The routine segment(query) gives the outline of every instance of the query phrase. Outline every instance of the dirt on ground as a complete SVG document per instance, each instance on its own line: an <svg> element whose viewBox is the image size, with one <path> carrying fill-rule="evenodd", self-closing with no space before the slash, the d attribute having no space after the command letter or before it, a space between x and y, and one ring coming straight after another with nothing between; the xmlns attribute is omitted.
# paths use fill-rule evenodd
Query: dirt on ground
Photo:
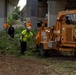
<svg viewBox="0 0 76 75"><path fill-rule="evenodd" d="M40 57L23 57L11 56L7 56L1 55L0 58L0 75L76 75L76 58L74 57L50 57L46 58Z"/></svg>

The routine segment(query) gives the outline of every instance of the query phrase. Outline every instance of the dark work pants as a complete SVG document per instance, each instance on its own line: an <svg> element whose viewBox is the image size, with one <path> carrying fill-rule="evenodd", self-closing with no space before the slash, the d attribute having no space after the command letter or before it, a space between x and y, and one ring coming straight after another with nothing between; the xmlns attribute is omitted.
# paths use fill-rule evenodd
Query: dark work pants
<svg viewBox="0 0 76 75"><path fill-rule="evenodd" d="M39 47L37 43L36 46L37 52Z"/></svg>
<svg viewBox="0 0 76 75"><path fill-rule="evenodd" d="M10 37L14 38L14 34L11 34Z"/></svg>
<svg viewBox="0 0 76 75"><path fill-rule="evenodd" d="M24 54L25 50L26 52L27 42L24 41L20 41L21 53L22 54Z"/></svg>
<svg viewBox="0 0 76 75"><path fill-rule="evenodd" d="M47 27L47 24L45 22L45 27Z"/></svg>

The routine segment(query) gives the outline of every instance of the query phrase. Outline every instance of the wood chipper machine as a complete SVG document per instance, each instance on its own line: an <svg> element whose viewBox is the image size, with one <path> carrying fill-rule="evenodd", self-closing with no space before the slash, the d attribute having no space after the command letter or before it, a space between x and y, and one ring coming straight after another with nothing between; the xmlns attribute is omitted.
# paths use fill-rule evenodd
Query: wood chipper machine
<svg viewBox="0 0 76 75"><path fill-rule="evenodd" d="M42 25L39 29L38 27L38 32L37 37L38 35L37 41L36 41L41 55L44 56L46 53L46 51L55 49L56 50L61 51L65 51L74 52L75 56L76 54L76 10L65 10L67 11L62 11L58 13L58 16L56 21L56 25L52 27L46 27Z"/></svg>

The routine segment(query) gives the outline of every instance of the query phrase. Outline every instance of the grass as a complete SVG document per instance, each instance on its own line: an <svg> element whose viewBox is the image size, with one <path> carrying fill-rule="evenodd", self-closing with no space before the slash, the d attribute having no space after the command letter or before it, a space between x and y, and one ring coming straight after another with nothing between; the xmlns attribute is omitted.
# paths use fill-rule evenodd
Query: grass
<svg viewBox="0 0 76 75"><path fill-rule="evenodd" d="M20 37L22 30L26 29L22 26L20 27L16 27L15 29L15 33L14 37L15 35L14 39L10 37L9 36L4 30L2 31L0 31L0 37L1 35L0 40L0 53L6 55L10 54L8 55L14 55L18 56L20 51ZM38 53L40 52L36 51L36 47L35 40L36 42L35 37L37 33L37 28L36 30L32 30L32 31L34 35L33 39L31 40L30 38L27 46L26 55L24 56L36 56L40 54ZM71 56L71 55L72 54L63 52L62 54L66 56L66 55ZM52 52L48 53L51 54L55 53L56 52L50 53Z"/></svg>
<svg viewBox="0 0 76 75"><path fill-rule="evenodd" d="M6 74L6 70L8 74L9 73L11 72L14 73L14 70L18 75L18 71L20 73L22 73L21 75L23 75L23 72L23 70L26 75L27 71L26 69L28 69L29 74L32 69L33 69L32 73L30 75L33 73L40 75L76 75L76 58L72 57L52 57L52 56L49 58L37 57L36 58L37 53L33 51L36 51L35 44L35 39L34 41L30 39L30 42L28 42L28 46L27 49L26 54L25 56L21 56L23 57L27 56L26 57L25 59L21 58L11 57L12 56L8 57L9 56L5 57L6 56L2 57L1 56L0 65L2 66L0 70L2 71L3 68L3 72L1 72ZM21 34L21 31L25 28L21 27L19 28L15 28L15 37L14 39L10 38L6 32L5 31L1 31L0 34L1 38L0 36L0 53L8 55L14 55L18 56L20 49L20 45L19 38ZM36 34L36 30L33 30L34 38ZM34 57L32 57L32 56L36 56ZM30 58L29 56L30 56L31 56Z"/></svg>
<svg viewBox="0 0 76 75"><path fill-rule="evenodd" d="M0 31L0 37L1 35L0 40L0 53L3 54L16 55L18 55L20 51L20 38L19 40L21 33L21 31L25 28L23 27L17 27L19 28L15 28L15 33L14 37L15 35L14 39L9 36L5 31ZM26 51L28 56L33 55L32 52L32 51L36 50L35 45L35 40L32 41L31 38L29 41L31 42L28 42L27 51ZM35 38L36 33L36 30L31 31L33 32Z"/></svg>

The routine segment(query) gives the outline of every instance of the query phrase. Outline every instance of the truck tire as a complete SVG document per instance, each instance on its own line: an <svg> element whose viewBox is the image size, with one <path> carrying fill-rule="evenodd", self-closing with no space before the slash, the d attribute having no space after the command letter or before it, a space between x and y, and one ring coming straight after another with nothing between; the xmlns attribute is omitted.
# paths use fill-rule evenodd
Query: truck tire
<svg viewBox="0 0 76 75"><path fill-rule="evenodd" d="M44 49L44 45L41 43L39 47L40 55L42 56L46 56L46 50Z"/></svg>
<svg viewBox="0 0 76 75"><path fill-rule="evenodd" d="M76 56L76 48L74 51L74 56Z"/></svg>

